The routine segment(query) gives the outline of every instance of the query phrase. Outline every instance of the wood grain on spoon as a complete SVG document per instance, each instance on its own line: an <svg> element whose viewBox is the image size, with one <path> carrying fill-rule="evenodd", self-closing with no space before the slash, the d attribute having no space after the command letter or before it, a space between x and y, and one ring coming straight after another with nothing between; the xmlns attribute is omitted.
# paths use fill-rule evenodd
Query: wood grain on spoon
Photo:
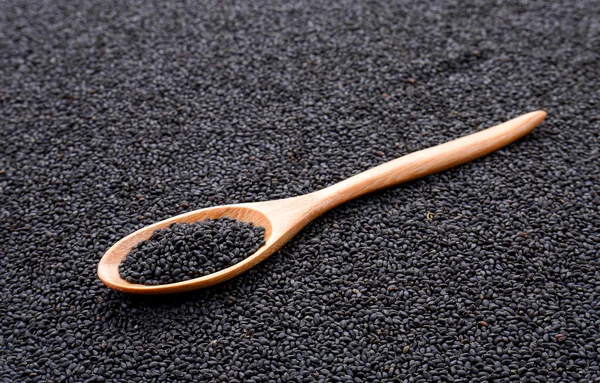
<svg viewBox="0 0 600 383"><path fill-rule="evenodd" d="M536 111L521 116L491 128L433 147L412 153L373 168L319 191L296 197L271 201L221 206L194 211L170 218L143 228L122 239L109 249L100 261L98 268L98 276L110 288L127 293L148 294L166 294L188 291L217 284L243 273L268 257L283 246L301 229L314 219L325 212L345 202L365 194L426 176L463 164L493 152L524 136L536 127L547 116L545 111ZM176 283L160 285L150 285L134 284L122 279L119 274L118 266L135 244L150 237L156 229L167 227L173 223L189 223L210 218L221 218L227 217L265 227L265 244L257 252L240 262L227 268L209 275Z"/></svg>

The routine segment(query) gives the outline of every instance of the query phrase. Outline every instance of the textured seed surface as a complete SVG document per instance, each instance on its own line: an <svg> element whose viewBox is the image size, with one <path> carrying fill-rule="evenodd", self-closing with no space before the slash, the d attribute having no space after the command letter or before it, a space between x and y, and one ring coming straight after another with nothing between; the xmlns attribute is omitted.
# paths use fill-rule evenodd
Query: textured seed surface
<svg viewBox="0 0 600 383"><path fill-rule="evenodd" d="M191 223L173 224L166 228L157 230L148 240L142 241L133 248L119 266L120 276L130 282L149 285L157 285L178 282L210 274L236 264L254 253L265 243L264 238L265 231L263 227L256 227L252 224L226 218Z"/></svg>
<svg viewBox="0 0 600 383"><path fill-rule="evenodd" d="M450 382L597 382L600 378L600 147L598 106L600 34L599 1L378 1L284 1L212 2L78 1L0 1L0 380L11 382L194 382L346 381ZM290 197L319 189L395 157L449 140L539 108L550 112L544 124L522 140L494 154L452 170L353 201L317 219L277 253L247 273L216 287L172 297L125 296L107 289L96 277L96 266L103 253L120 238L148 224L189 211L215 205Z"/></svg>

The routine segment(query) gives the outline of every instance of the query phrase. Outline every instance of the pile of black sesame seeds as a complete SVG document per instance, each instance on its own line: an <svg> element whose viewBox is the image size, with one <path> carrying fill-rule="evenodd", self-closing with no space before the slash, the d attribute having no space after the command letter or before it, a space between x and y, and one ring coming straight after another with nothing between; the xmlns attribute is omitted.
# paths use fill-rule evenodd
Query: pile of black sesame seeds
<svg viewBox="0 0 600 383"><path fill-rule="evenodd" d="M598 99L599 48L598 1L462 2L278 2L163 2L154 5L144 1L20 2L0 2L0 380L11 382L198 382L358 381L439 382L596 382L600 377L600 251ZM276 199L313 191L406 153L440 143L542 107L550 113L541 127L519 142L471 164L353 201L317 219L274 256L241 276L216 287L173 297L126 296L107 289L96 277L96 266L103 253L120 238L146 225L191 210L223 204Z"/></svg>
<svg viewBox="0 0 600 383"><path fill-rule="evenodd" d="M132 283L150 285L158 285L179 282L204 276L224 269L238 263L256 252L265 242L264 236L265 232L264 227L256 227L252 224L229 218L222 218L213 220L209 219L191 223L172 224L168 227L156 230L148 240L141 241L129 252L119 266L119 271L122 278Z"/></svg>

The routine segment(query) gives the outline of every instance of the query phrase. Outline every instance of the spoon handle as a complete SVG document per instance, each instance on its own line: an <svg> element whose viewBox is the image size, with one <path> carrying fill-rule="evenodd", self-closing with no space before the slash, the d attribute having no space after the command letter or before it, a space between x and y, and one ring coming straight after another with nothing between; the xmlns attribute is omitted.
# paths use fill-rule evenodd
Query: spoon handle
<svg viewBox="0 0 600 383"><path fill-rule="evenodd" d="M323 212L350 200L368 193L429 175L463 164L491 153L519 139L534 129L546 116L546 111L535 111L513 119L496 126L426 149L411 153L368 170L314 193L316 198L319 202L316 210Z"/></svg>

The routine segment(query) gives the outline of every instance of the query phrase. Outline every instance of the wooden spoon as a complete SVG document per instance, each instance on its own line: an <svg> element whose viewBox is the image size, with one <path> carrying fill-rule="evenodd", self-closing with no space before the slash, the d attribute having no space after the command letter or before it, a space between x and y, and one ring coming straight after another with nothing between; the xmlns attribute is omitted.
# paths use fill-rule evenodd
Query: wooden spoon
<svg viewBox="0 0 600 383"><path fill-rule="evenodd" d="M98 268L98 277L110 288L127 293L146 294L164 294L182 292L210 286L225 281L238 275L257 265L283 246L301 229L321 214L347 201L371 192L416 179L457 166L486 155L509 144L530 132L546 117L547 113L543 111L535 111L488 129L433 147L412 153L370 169L324 189L308 194L296 197L271 201L220 206L193 211L167 219L143 228L123 238L108 250L100 261ZM150 237L156 229L164 228L173 223L188 223L213 218L227 217L265 227L265 245L249 257L234 265L206 276L170 284L158 285L133 284L120 277L118 266L132 248L137 243Z"/></svg>

